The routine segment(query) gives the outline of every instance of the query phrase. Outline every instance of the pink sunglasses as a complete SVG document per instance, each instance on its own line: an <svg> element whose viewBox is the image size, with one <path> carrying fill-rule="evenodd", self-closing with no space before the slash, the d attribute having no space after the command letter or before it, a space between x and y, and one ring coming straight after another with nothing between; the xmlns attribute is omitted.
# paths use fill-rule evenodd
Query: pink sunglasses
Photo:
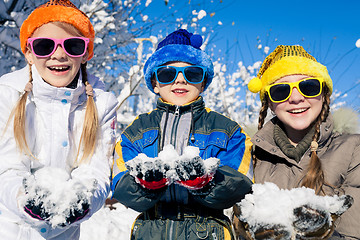
<svg viewBox="0 0 360 240"><path fill-rule="evenodd" d="M28 38L27 42L31 47L32 51L36 57L48 57L52 55L56 50L58 45L60 44L62 48L68 56L73 57L79 57L83 56L86 52L87 47L89 42L89 38L79 37L73 37L69 38L60 39L50 38Z"/></svg>

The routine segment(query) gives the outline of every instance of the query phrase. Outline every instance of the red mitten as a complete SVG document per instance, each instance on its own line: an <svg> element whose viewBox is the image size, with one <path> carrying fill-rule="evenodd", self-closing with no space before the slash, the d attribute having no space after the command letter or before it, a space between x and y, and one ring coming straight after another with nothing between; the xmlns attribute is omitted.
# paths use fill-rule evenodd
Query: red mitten
<svg viewBox="0 0 360 240"><path fill-rule="evenodd" d="M136 182L145 188L153 190L160 189L166 186L170 183L169 179L166 176L166 172L171 168L165 164L159 159L148 158L145 154L139 154L139 156L132 160L127 162L126 166L129 170L130 174L134 177Z"/></svg>
<svg viewBox="0 0 360 240"><path fill-rule="evenodd" d="M218 165L218 161L219 160L215 161L216 168L212 168L211 171L208 171L208 168L205 166L204 161L201 157L197 156L190 159L188 158L181 158L176 164L175 169L179 179L177 183L191 190L198 190L202 188L208 184L212 180L215 173Z"/></svg>

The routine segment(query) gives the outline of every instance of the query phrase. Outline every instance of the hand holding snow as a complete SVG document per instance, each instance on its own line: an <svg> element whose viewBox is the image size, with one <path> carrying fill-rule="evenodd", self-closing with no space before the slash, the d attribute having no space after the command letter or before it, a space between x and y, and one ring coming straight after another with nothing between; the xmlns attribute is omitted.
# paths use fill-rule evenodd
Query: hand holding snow
<svg viewBox="0 0 360 240"><path fill-rule="evenodd" d="M320 231L321 227L326 226L331 226L332 222L332 216L339 216L347 210L352 204L352 198L349 196L319 196L315 194L314 190L305 187L288 190L279 189L274 183L266 183L264 184L253 184L253 194L248 194L241 202L237 204L241 211L239 219L249 224L249 230L253 237L257 232L269 229L279 228L283 231L289 232L287 236L283 233L284 238L278 239L289 239L289 236L293 236L297 235L304 236L311 231Z"/></svg>
<svg viewBox="0 0 360 240"><path fill-rule="evenodd" d="M46 167L37 171L32 175L24 179L23 186L23 192L26 193L19 200L21 206L37 206L46 218L44 218L53 228L68 225L84 216L89 209L92 195L96 185L95 181L85 183L75 179L71 179L70 175L63 169Z"/></svg>
<svg viewBox="0 0 360 240"><path fill-rule="evenodd" d="M163 186L175 183L183 184L180 181L194 180L198 177L206 176L207 182L211 180L219 165L219 159L211 158L204 160L199 156L200 151L197 147L187 146L184 150L183 156L182 154L180 157L172 145L166 145L156 158L150 158L142 153L133 159L127 162L125 165L129 171L130 175L134 176L138 183L147 188L154 189L152 185L148 184L141 180L148 182L160 182L162 178L166 178L166 184L160 185Z"/></svg>
<svg viewBox="0 0 360 240"><path fill-rule="evenodd" d="M145 188L154 190L156 189L160 189L164 187L170 183L170 179L166 176L167 172L170 168L164 161L159 158L148 158L145 154L141 153L136 157L125 164L126 168L129 170L129 174L134 177L136 182Z"/></svg>
<svg viewBox="0 0 360 240"><path fill-rule="evenodd" d="M197 190L201 189L205 186L212 180L215 173L219 165L219 159L215 158L211 158L204 160L199 156L200 150L196 147L189 146L184 149L183 155L178 158L175 162L175 170L177 174L178 178L177 183L191 190Z"/></svg>

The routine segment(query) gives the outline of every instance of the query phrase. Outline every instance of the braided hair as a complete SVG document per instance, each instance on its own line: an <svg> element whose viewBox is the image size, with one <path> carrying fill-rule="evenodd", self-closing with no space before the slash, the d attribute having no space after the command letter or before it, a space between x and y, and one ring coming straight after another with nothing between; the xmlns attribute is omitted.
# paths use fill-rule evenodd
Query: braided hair
<svg viewBox="0 0 360 240"><path fill-rule="evenodd" d="M324 84L323 91L323 95L324 101L322 106L322 110L315 121L315 131L314 135L312 139L311 148L311 157L310 162L301 181L301 186L303 186L314 189L317 194L323 193L323 185L326 183L324 173L322 169L321 162L316 152L317 150L317 141L319 140L320 132L320 127L322 122L326 121L329 114L330 108L330 96L331 94L328 87ZM266 93L262 101L262 106L259 113L258 126L259 131L263 127L269 106L269 102L270 100ZM253 153L254 164L254 168L256 165L256 157Z"/></svg>
<svg viewBox="0 0 360 240"><path fill-rule="evenodd" d="M86 88L87 99L84 123L75 161L75 166L84 162L92 156L95 150L96 143L99 125L97 109L94 100L93 91L92 87L89 83L86 68L87 64L86 62L81 65L82 80ZM31 63L29 61L29 80L17 103L11 113L5 129L7 128L11 119L13 118L13 127L14 137L19 151L29 155L36 159L36 158L32 153L26 141L25 125L26 111L26 101L29 94L32 90L32 84L33 80ZM53 22L53 24L63 28L70 33L77 36L82 36L80 32L75 27L70 24L62 22ZM80 149L82 149L83 154L80 160L78 160L80 153Z"/></svg>

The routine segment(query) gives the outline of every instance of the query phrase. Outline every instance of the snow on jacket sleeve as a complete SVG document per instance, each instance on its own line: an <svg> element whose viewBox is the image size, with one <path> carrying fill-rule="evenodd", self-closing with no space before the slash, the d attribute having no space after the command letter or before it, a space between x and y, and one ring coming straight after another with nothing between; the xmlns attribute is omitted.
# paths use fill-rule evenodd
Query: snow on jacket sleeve
<svg viewBox="0 0 360 240"><path fill-rule="evenodd" d="M116 152L116 160L114 165L113 174L114 177L112 183L113 197L126 206L140 212L145 211L149 209L155 205L160 199L162 195L164 189L158 190L148 190L141 187L135 181L133 176L129 175L128 171L125 166L125 162L132 159L142 152L133 144L128 139L123 133L121 136L121 140L117 143L115 148Z"/></svg>
<svg viewBox="0 0 360 240"><path fill-rule="evenodd" d="M115 97L112 93L104 93L101 95L96 97L96 102L101 101L106 101L106 106L101 105L101 108L97 105L98 114L101 119L99 119L100 123L100 128L98 135L97 145L93 156L88 164L82 164L77 168L72 171L71 176L82 181L92 181L95 179L97 183L97 187L93 195L91 205L91 211L88 217L89 217L103 206L110 190L110 182L109 178L111 170L110 166L113 160L113 154L115 142L116 114L117 101Z"/></svg>

